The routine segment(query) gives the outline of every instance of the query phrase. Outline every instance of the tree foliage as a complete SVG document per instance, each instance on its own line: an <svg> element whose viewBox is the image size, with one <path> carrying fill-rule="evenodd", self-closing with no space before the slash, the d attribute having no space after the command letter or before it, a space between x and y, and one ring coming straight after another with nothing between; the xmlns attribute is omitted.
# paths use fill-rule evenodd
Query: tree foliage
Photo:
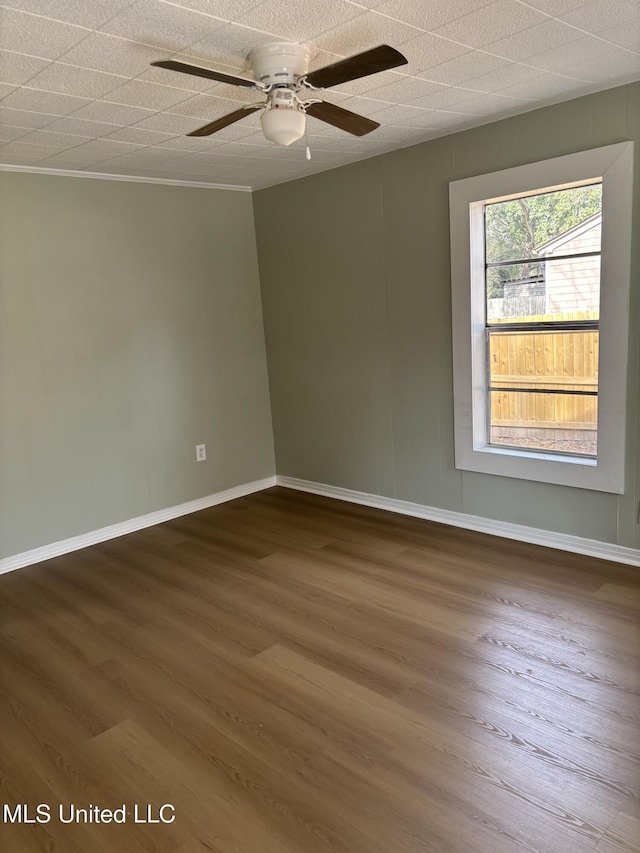
<svg viewBox="0 0 640 853"><path fill-rule="evenodd" d="M486 205L485 211L486 258L488 263L511 260L535 258L540 247L601 210L601 184L595 184L500 202ZM524 265L499 267L488 282L488 297L502 296L502 287L505 281L536 275L540 266L533 263Z"/></svg>

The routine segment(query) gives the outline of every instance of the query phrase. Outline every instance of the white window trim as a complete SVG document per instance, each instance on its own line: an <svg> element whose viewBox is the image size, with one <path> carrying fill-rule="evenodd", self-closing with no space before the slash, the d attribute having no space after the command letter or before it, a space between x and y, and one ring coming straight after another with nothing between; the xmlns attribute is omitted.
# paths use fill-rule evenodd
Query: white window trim
<svg viewBox="0 0 640 853"><path fill-rule="evenodd" d="M624 142L450 183L450 204L455 438L455 466L459 469L622 494L624 490L624 454L631 239L633 142ZM483 202L488 199L503 199L549 188L565 188L602 177L603 195L598 421L598 459L563 456L488 445L486 432L488 397L486 378Z"/></svg>

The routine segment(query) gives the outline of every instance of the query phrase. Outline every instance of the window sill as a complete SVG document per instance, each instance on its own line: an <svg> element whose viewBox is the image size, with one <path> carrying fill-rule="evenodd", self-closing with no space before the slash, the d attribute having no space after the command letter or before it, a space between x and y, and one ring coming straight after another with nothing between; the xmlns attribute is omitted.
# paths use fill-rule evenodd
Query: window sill
<svg viewBox="0 0 640 853"><path fill-rule="evenodd" d="M518 448L499 447L495 445L485 445L474 448L474 452L485 453L500 456L514 458L520 458L538 461L544 460L553 463L576 465L585 465L593 467L597 467L597 458L592 459L582 456L563 455L551 453L536 452Z"/></svg>
<svg viewBox="0 0 640 853"><path fill-rule="evenodd" d="M624 492L622 477L610 476L601 460L589 459L582 457L561 457L556 455L536 453L492 446L485 446L456 453L455 467L461 470L580 488L617 494Z"/></svg>

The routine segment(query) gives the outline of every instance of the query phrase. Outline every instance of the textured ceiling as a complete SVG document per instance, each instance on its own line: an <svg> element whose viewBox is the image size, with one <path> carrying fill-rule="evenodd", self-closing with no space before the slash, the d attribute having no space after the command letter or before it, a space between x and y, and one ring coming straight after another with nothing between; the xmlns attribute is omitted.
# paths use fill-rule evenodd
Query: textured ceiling
<svg viewBox="0 0 640 853"><path fill-rule="evenodd" d="M171 0L9 0L0 7L0 163L12 167L67 170L259 188L405 146L458 130L640 78L640 0L369 0ZM257 98L254 91L151 67L150 61L170 58L250 77L247 54L253 47L275 39L305 42L317 48L312 69L386 42L408 57L408 65L326 90L325 99L374 119L383 126L359 139L310 117L307 122L312 161L304 159L304 140L284 149L263 139L257 112L211 137L187 138L185 134Z"/></svg>

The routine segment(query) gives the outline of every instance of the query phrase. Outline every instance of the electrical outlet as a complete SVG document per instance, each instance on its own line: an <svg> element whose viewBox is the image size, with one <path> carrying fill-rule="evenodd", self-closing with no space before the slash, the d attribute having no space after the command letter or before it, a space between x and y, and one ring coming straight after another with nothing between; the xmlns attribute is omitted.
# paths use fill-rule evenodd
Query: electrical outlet
<svg viewBox="0 0 640 853"><path fill-rule="evenodd" d="M201 444L196 446L196 458L197 462L201 462L206 460L206 444Z"/></svg>

